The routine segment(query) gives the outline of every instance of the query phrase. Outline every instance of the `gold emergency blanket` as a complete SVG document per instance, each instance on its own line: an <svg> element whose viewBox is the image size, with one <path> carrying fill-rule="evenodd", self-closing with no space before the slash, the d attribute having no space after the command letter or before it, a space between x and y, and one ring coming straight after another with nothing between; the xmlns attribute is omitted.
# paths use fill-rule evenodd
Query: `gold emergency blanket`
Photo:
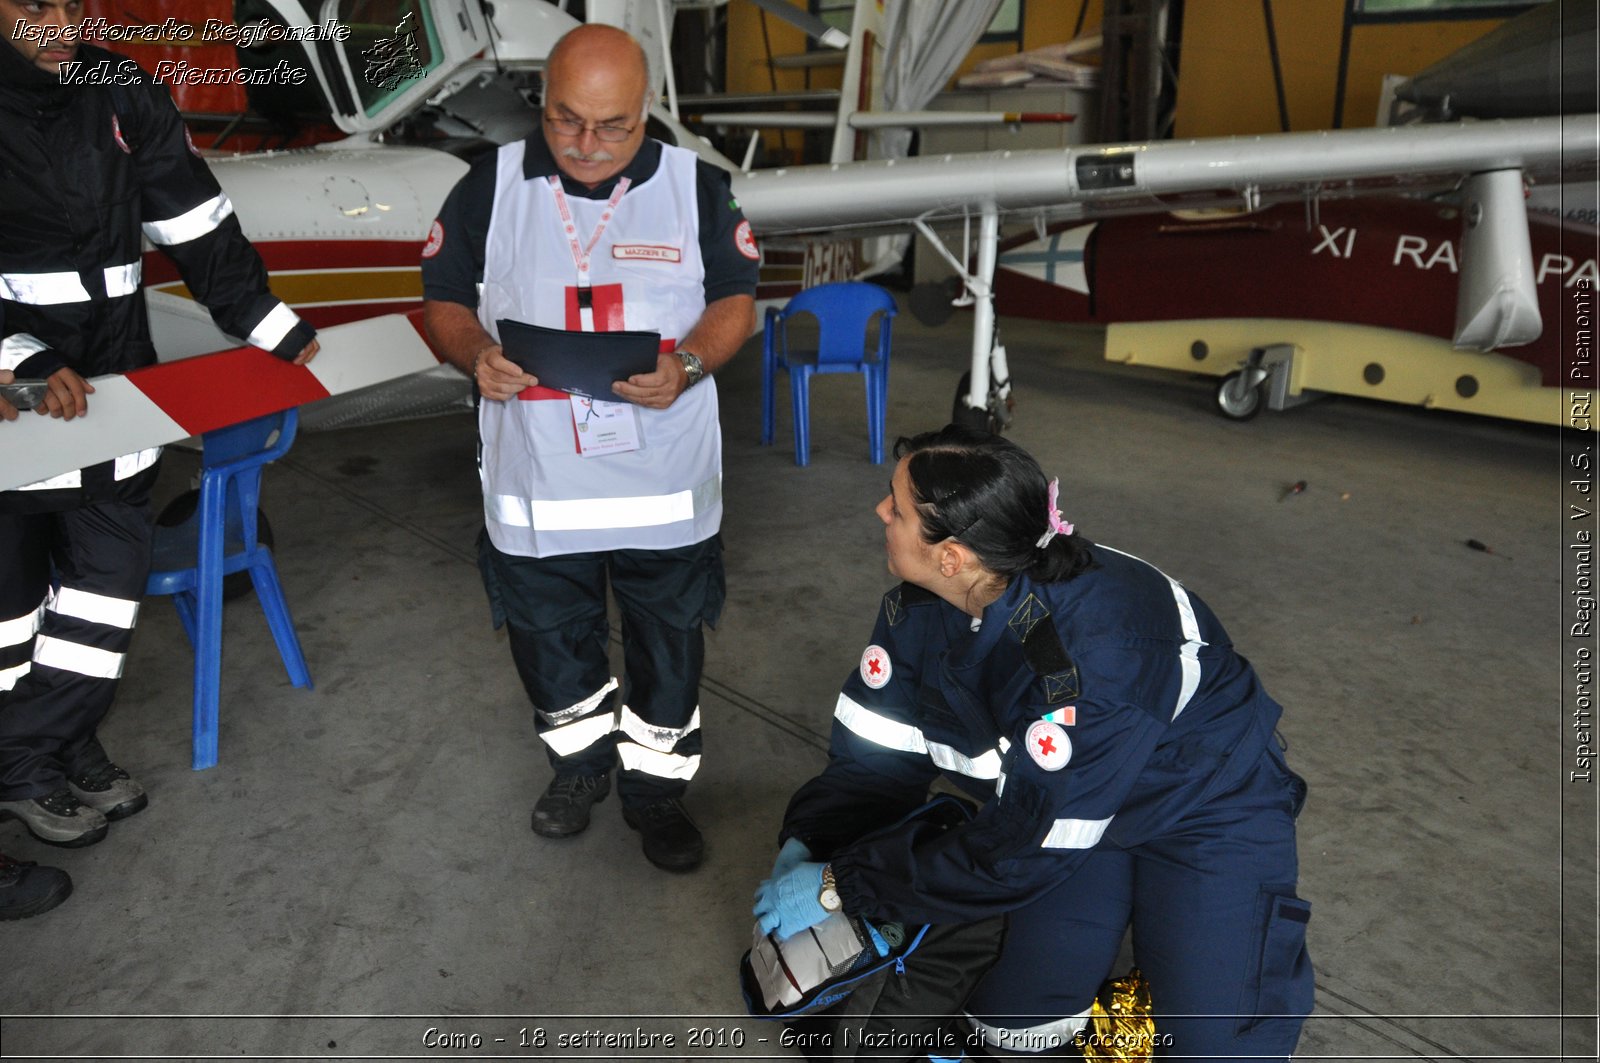
<svg viewBox="0 0 1600 1063"><path fill-rule="evenodd" d="M1085 1059L1111 1063L1132 1063L1149 1059L1153 1055L1155 1030L1149 984L1136 967L1122 978L1108 980L1102 987L1092 1007L1088 1024L1076 1039Z"/></svg>

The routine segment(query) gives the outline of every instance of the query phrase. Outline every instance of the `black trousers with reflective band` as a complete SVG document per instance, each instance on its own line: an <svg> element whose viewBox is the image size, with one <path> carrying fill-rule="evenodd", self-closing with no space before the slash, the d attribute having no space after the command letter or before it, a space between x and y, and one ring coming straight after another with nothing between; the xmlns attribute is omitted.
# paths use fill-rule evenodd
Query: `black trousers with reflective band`
<svg viewBox="0 0 1600 1063"><path fill-rule="evenodd" d="M96 729L113 702L149 571L152 524L148 494L157 474L154 467L117 485L116 498L42 512L0 511L0 801L41 797L65 786L66 777L100 766L108 759L96 738ZM60 585L52 591L52 572Z"/></svg>
<svg viewBox="0 0 1600 1063"><path fill-rule="evenodd" d="M597 774L621 766L617 787L624 802L638 804L681 795L698 767L702 736L696 718L704 652L703 625L716 625L725 596L721 541L717 536L687 547L662 550L629 549L534 558L505 554L496 549L485 534L480 537L480 563L496 627L507 625L513 660L536 713L536 725L553 769L560 773ZM610 681L606 593L608 582L620 614L624 669L622 688L597 697Z"/></svg>

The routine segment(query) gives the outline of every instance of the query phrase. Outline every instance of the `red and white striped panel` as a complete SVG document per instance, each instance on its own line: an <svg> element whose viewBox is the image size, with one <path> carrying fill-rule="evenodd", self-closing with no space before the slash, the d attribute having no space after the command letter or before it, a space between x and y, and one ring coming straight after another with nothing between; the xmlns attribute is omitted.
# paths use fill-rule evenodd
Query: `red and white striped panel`
<svg viewBox="0 0 1600 1063"><path fill-rule="evenodd" d="M243 347L152 366L125 374L94 378L88 414L68 422L24 411L15 422L0 422L0 490L4 490L337 394L342 394L435 367L440 363L423 338L420 310L407 315L390 315L319 329L320 352L308 366L294 366L254 347Z"/></svg>

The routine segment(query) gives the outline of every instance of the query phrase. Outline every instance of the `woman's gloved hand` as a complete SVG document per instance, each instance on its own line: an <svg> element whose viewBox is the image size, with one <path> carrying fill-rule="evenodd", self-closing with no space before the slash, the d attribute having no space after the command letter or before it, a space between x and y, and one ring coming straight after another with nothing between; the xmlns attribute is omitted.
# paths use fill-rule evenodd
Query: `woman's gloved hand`
<svg viewBox="0 0 1600 1063"><path fill-rule="evenodd" d="M763 932L774 933L782 941L824 920L829 914L822 906L819 899L822 886L823 863L801 862L782 874L763 881L755 894L756 901L753 911Z"/></svg>
<svg viewBox="0 0 1600 1063"><path fill-rule="evenodd" d="M807 846L797 838L791 837L783 845L774 863L770 879L779 879L799 864L811 861L812 854Z"/></svg>

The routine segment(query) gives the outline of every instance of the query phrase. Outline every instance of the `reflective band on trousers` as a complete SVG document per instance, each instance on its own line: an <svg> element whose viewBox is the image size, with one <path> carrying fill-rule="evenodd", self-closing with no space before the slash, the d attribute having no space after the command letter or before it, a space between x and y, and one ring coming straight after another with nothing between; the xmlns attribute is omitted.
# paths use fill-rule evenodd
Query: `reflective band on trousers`
<svg viewBox="0 0 1600 1063"><path fill-rule="evenodd" d="M611 712L601 712L544 731L539 737L559 756L571 756L583 750L611 733L615 727L615 714Z"/></svg>
<svg viewBox="0 0 1600 1063"><path fill-rule="evenodd" d="M19 333L0 338L0 369L15 370L24 360L47 348L45 344L30 334Z"/></svg>
<svg viewBox="0 0 1600 1063"><path fill-rule="evenodd" d="M298 317L286 304L279 302L251 331L246 340L250 345L269 351L274 350L277 346L299 321Z"/></svg>
<svg viewBox="0 0 1600 1063"><path fill-rule="evenodd" d="M172 245L187 242L214 231L233 211L232 204L224 192L178 216L165 220L142 223L143 233L156 245Z"/></svg>
<svg viewBox="0 0 1600 1063"><path fill-rule="evenodd" d="M1169 583L1179 615L1181 629L1186 641L1180 649L1181 686L1171 717L1174 721L1186 707L1198 687L1201 676L1201 667L1198 657L1198 651L1207 644L1201 639L1198 623L1191 600L1180 583L1156 569ZM1122 555L1146 564L1143 560L1125 552L1106 547Z"/></svg>
<svg viewBox="0 0 1600 1063"><path fill-rule="evenodd" d="M115 598L64 586L48 600L46 607L59 615L71 617L89 622L131 630L135 626L140 602Z"/></svg>
<svg viewBox="0 0 1600 1063"><path fill-rule="evenodd" d="M1016 1052L1031 1053L1051 1053L1051 1058L1057 1058L1058 1051L1065 1048L1086 1025L1092 1010L1092 1006L1078 1014L1028 1028L1010 1028L989 1025L973 1017L969 1012L966 1016L985 1044Z"/></svg>
<svg viewBox="0 0 1600 1063"><path fill-rule="evenodd" d="M33 661L35 665L46 666L95 678L116 679L122 674L124 654L81 645L51 636L39 636L35 642Z"/></svg>
<svg viewBox="0 0 1600 1063"><path fill-rule="evenodd" d="M155 447L115 458L113 469L114 480L124 480L150 467L161 455L163 448ZM75 489L82 486L81 470L72 470L53 477L16 487L18 491Z"/></svg>
<svg viewBox="0 0 1600 1063"><path fill-rule="evenodd" d="M558 726L568 721L588 715L598 706L603 698L619 686L617 677L611 677L605 685L593 694L567 708L552 712L538 711L540 716L553 726Z"/></svg>
<svg viewBox="0 0 1600 1063"><path fill-rule="evenodd" d="M836 705L835 718L853 733L866 740L891 749L928 755L935 765L977 779L992 780L1000 777L1001 757L997 750L989 750L974 759L946 744L927 741L919 728L891 719L863 706L841 692Z"/></svg>
<svg viewBox="0 0 1600 1063"><path fill-rule="evenodd" d="M31 662L26 662L20 665L0 670L0 692L7 691L13 688L31 669Z"/></svg>
<svg viewBox="0 0 1600 1063"><path fill-rule="evenodd" d="M1114 817L1099 820L1077 819L1056 819L1041 844L1042 849L1091 849L1099 842Z"/></svg>
<svg viewBox="0 0 1600 1063"><path fill-rule="evenodd" d="M78 271L44 273L0 273L0 298L30 305L51 305L90 301L91 297ZM137 260L131 263L108 267L102 271L104 286L109 297L121 297L133 294L138 288L142 275L142 264Z"/></svg>
<svg viewBox="0 0 1600 1063"><path fill-rule="evenodd" d="M625 705L621 709L617 729L626 734L631 741L662 753L669 753L684 736L700 728L701 724L700 712L697 706L688 724L682 728L667 728L649 724Z"/></svg>
<svg viewBox="0 0 1600 1063"><path fill-rule="evenodd" d="M696 773L701 761L701 755L683 756L660 753L630 742L621 742L617 749L619 759L624 770L636 771L662 778L690 781Z"/></svg>
<svg viewBox="0 0 1600 1063"><path fill-rule="evenodd" d="M39 628L48 597L30 613L23 616L0 621L0 648L22 645L30 641Z"/></svg>

